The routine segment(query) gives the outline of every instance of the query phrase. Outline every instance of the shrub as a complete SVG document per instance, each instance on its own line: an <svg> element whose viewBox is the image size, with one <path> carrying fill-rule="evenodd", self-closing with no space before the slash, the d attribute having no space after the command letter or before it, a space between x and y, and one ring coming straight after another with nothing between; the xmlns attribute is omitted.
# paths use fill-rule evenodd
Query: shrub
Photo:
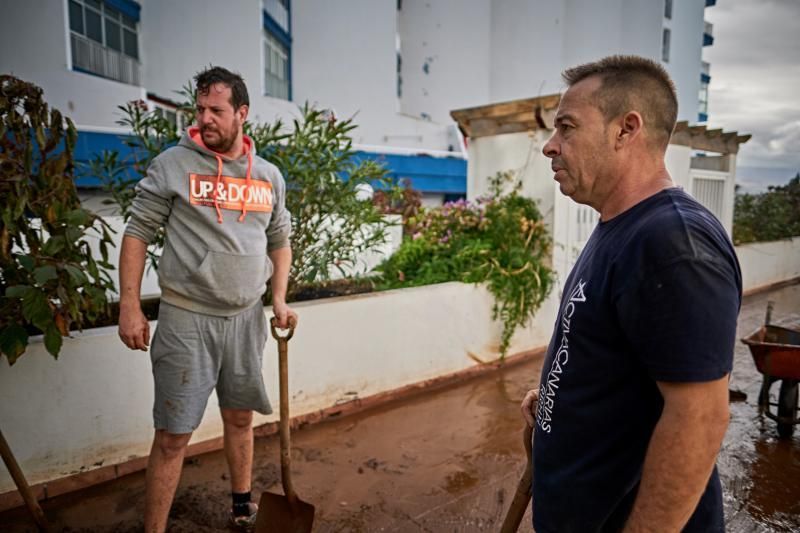
<svg viewBox="0 0 800 533"><path fill-rule="evenodd" d="M485 284L494 297L493 318L504 322L500 350L505 355L514 331L529 321L550 291L554 275L546 264L550 256L551 240L535 201L519 195L520 183L513 184L510 193L504 193L504 188L513 182L512 173L498 173L491 181L491 194L472 203L462 200L437 208L423 209L407 223L412 236L406 239L392 257L380 266L383 288L414 286L451 281Z"/></svg>
<svg viewBox="0 0 800 533"><path fill-rule="evenodd" d="M3 199L0 224L0 350L12 365L26 350L30 333L43 333L46 348L55 358L60 353L63 336L68 336L72 327L81 328L85 320L94 320L108 311L106 292L115 289L105 269L114 268L108 261L108 245L112 244L109 228L101 219L81 206L74 183L72 152L77 135L73 123L44 102L40 88L6 74L0 78L0 195ZM102 258L99 262L92 255L90 238L96 240Z"/></svg>
<svg viewBox="0 0 800 533"><path fill-rule="evenodd" d="M769 186L767 192L756 194L737 194L735 200L733 238L735 244L770 241L800 236L800 172L784 186Z"/></svg>
<svg viewBox="0 0 800 533"><path fill-rule="evenodd" d="M359 192L367 187L383 189L390 197L398 194L382 165L372 160L365 160L355 163L350 132L356 128L352 119L338 120L327 111L313 108L306 104L302 109L302 119L294 121L292 130L286 133L280 121L270 125L250 126L249 133L259 148L259 154L279 168L287 182L287 207L292 214L292 234L291 241L293 256L289 290L290 296L300 285L329 280L335 270L345 277L354 268L360 255L381 245L386 241L388 228L391 224L369 198L363 200Z"/></svg>
<svg viewBox="0 0 800 533"><path fill-rule="evenodd" d="M351 131L356 128L352 119L338 120L329 113L306 105L301 110L302 118L294 121L292 130L288 132L281 121L270 124L245 123L245 131L254 141L258 154L277 166L287 182L287 207L292 214L293 232L291 238L293 257L289 283L289 298L302 285L328 281L335 270L345 275L354 267L360 254L384 243L390 224L372 202L360 199L359 192L365 185L381 188L391 197L396 194L384 168L374 161L353 162ZM129 218L135 183L144 176L150 161L162 151L178 141L180 135L176 126L139 103L133 102L119 108L124 116L119 123L130 128L133 134L123 141L131 148L131 156L124 161L115 152L99 154L85 170L87 174L99 177L112 197L107 202L117 205L125 221ZM179 92L185 99L179 108L190 123L193 119L195 106L193 93L187 85ZM164 237L163 230L148 251L151 268L156 268Z"/></svg>

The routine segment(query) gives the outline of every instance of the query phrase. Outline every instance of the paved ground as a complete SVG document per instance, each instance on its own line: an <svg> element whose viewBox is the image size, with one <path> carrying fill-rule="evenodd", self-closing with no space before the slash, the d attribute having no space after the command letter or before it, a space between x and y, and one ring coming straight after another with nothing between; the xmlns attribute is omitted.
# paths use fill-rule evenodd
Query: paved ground
<svg viewBox="0 0 800 533"><path fill-rule="evenodd" d="M294 434L295 487L302 498L317 506L316 531L459 532L497 531L524 463L518 403L526 390L537 383L542 362L539 358L486 376L357 415L305 428ZM757 415L756 400L761 381L745 345L738 345L731 388L746 393L748 399L732 404L732 420L720 458L730 532L800 531L800 428L792 441L778 441L774 423ZM138 531L143 499L143 475L139 473L84 491L44 502L44 510L55 523L69 531ZM222 453L210 453L188 461L172 512L171 531L214 531L225 528L224 511L229 499L226 469ZM738 332L740 339L762 323L767 300L775 300L774 318L800 317L800 284L748 298L741 313ZM279 490L277 437L258 439L254 491ZM0 514L0 530L12 532L34 530L23 511ZM529 516L525 517L521 531L531 531Z"/></svg>

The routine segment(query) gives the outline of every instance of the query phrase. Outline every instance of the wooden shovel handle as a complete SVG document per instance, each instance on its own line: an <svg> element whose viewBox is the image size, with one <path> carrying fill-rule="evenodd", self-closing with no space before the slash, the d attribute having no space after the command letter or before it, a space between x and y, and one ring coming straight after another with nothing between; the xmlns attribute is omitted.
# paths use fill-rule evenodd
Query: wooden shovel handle
<svg viewBox="0 0 800 533"><path fill-rule="evenodd" d="M279 426L281 477L284 493L291 506L296 506L297 496L294 490L291 475L291 443L288 380L288 342L294 334L294 326L290 324L289 333L283 337L277 333L277 319L272 316L270 323L273 337L278 341L279 363L279 377L280 413Z"/></svg>
<svg viewBox="0 0 800 533"><path fill-rule="evenodd" d="M526 424L523 433L523 440L527 457L527 461L524 472L523 472L501 528L501 533L513 533L517 532L523 517L531 501L532 489L532 428Z"/></svg>

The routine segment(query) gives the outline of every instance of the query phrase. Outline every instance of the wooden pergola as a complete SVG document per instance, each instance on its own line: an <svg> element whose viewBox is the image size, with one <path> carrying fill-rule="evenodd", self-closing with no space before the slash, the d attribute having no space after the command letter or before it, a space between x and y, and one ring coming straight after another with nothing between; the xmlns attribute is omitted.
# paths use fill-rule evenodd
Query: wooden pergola
<svg viewBox="0 0 800 533"><path fill-rule="evenodd" d="M506 134L542 130L552 130L556 111L560 101L560 94L543 96L456 110L451 112L451 116L457 123L463 135L471 139ZM681 121L676 124L670 143L675 145L688 146L693 149L724 154L737 154L740 145L748 141L752 135L735 132L725 132L721 129L709 129L704 125L689 125L688 121Z"/></svg>

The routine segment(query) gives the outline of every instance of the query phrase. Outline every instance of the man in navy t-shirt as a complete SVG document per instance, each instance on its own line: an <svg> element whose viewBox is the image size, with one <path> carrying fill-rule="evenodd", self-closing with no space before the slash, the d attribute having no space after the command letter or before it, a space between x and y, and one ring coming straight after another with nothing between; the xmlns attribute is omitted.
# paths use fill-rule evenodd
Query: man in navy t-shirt
<svg viewBox="0 0 800 533"><path fill-rule="evenodd" d="M741 293L741 275L733 247L717 218L673 183L663 159L678 112L674 85L665 70L655 62L635 56L613 56L563 72L568 89L562 97L555 121L555 132L542 151L549 157L562 193L599 211L601 219L567 279L538 391L529 391L522 403L523 414L534 429L533 523L537 532L650 531L724 531L721 488L715 462L729 420L728 385Z"/></svg>

